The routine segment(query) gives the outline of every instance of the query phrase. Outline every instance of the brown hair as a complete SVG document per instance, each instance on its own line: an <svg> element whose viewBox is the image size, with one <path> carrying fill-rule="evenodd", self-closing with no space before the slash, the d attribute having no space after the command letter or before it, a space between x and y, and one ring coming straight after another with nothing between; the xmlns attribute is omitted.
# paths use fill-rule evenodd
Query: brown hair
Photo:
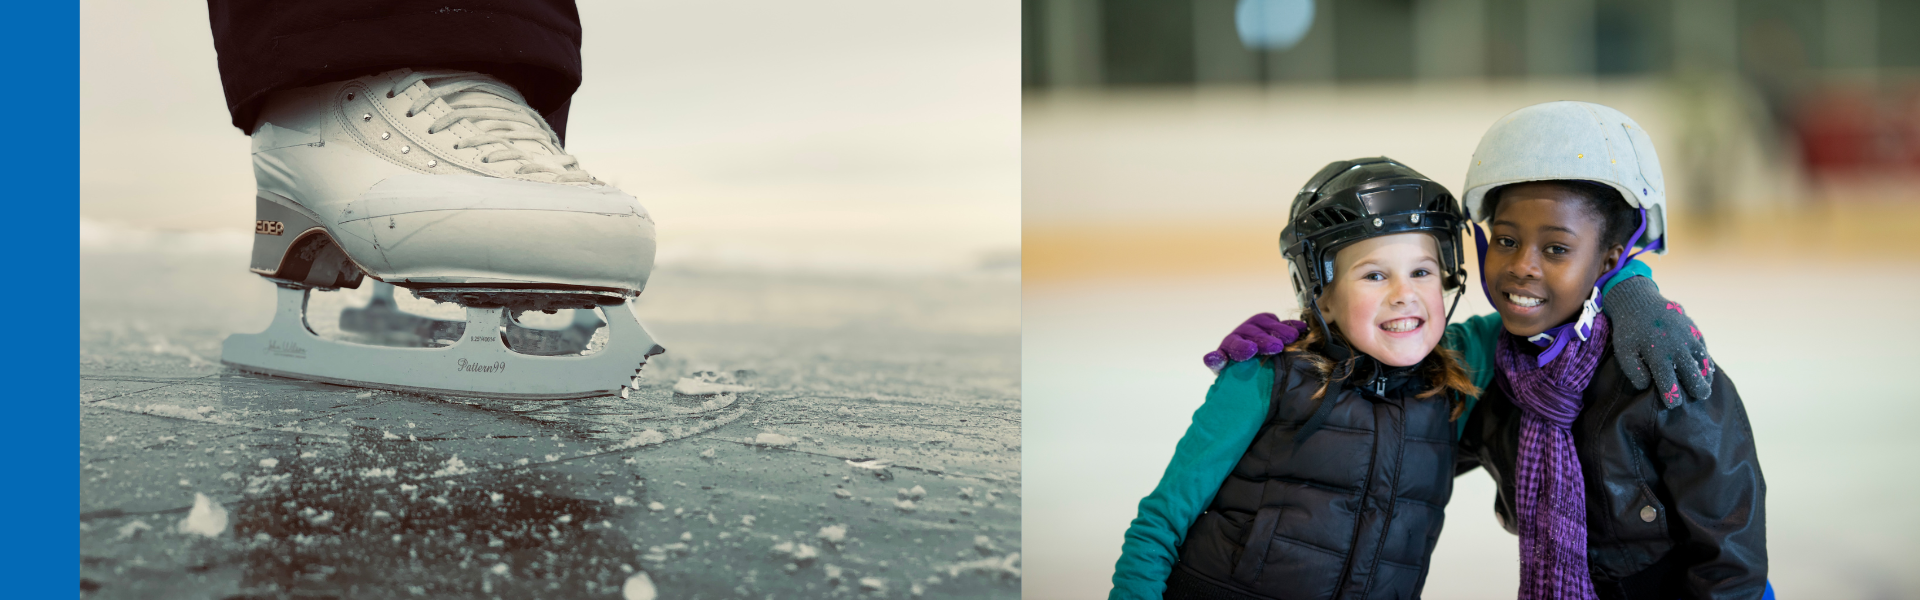
<svg viewBox="0 0 1920 600"><path fill-rule="evenodd" d="M1438 345L1416 365L1417 371L1432 387L1416 395L1416 399L1427 399L1450 391L1456 393L1449 396L1451 409L1449 421L1457 420L1465 407L1460 395L1478 396L1481 390L1473 384L1465 369L1461 365L1461 359L1457 352ZM1311 308L1302 311L1301 319L1309 324L1307 332L1298 340L1285 349L1311 366L1321 379L1321 385L1311 398L1322 401L1334 374L1334 361L1325 354L1326 341L1321 333L1319 316ZM1336 325L1327 323L1328 328L1339 341L1351 348ZM1341 377L1350 376L1353 372L1349 365Z"/></svg>

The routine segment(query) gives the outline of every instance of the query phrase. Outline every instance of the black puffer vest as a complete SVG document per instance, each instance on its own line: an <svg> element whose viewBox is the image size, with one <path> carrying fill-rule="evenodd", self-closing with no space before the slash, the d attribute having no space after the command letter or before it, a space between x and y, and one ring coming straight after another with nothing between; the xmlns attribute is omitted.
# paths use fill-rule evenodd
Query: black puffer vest
<svg viewBox="0 0 1920 600"><path fill-rule="evenodd" d="M1453 430L1447 397L1413 398L1427 386L1411 369L1386 369L1362 354L1345 386L1331 387L1324 401L1313 401L1320 377L1292 352L1278 357L1268 419L1208 508L1188 530L1166 592L1166 598L1401 599L1418 597L1443 523L1443 509L1452 492ZM1328 403L1323 424L1296 443L1296 435L1323 403ZM1331 352L1338 361L1349 355L1336 346Z"/></svg>

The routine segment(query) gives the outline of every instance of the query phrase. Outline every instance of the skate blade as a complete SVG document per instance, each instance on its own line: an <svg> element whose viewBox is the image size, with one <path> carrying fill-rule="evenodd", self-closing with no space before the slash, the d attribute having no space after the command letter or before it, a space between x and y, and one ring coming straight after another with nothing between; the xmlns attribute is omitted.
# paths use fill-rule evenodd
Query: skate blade
<svg viewBox="0 0 1920 600"><path fill-rule="evenodd" d="M580 398L607 395L627 397L648 357L664 352L633 313L631 304L604 307L610 343L598 352L587 356L541 356L517 352L504 341L508 318L503 308L469 308L462 335L448 346L431 348L378 346L324 339L314 334L303 319L309 289L283 286L276 288L278 304L273 322L263 333L231 335L223 342L222 363L245 372L351 386L430 394L525 400Z"/></svg>
<svg viewBox="0 0 1920 600"><path fill-rule="evenodd" d="M365 307L343 309L340 315L339 326L342 331L355 333L378 345L423 348L445 347L461 339L467 321L431 318L401 311L394 299L395 285L375 280L372 286L372 297ZM560 329L546 329L527 326L510 316L507 320L504 335L507 346L516 353L540 356L560 356L577 355L586 351L596 330L606 323L590 309L574 309L573 321Z"/></svg>

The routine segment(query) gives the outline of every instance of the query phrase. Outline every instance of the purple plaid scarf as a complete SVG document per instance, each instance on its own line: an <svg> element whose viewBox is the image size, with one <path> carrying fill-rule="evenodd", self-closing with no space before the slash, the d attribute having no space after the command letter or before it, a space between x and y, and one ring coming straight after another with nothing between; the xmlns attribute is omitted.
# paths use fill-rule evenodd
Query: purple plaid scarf
<svg viewBox="0 0 1920 600"><path fill-rule="evenodd" d="M1495 361L1505 375L1512 400L1522 411L1522 428L1519 449L1516 497L1521 564L1519 600L1590 600L1595 598L1586 557L1586 512L1583 479L1570 428L1582 408L1582 394L1596 370L1608 341L1609 322L1604 315L1596 315L1588 340L1570 339L1560 355L1542 367L1532 357L1519 352L1511 335L1499 336Z"/></svg>

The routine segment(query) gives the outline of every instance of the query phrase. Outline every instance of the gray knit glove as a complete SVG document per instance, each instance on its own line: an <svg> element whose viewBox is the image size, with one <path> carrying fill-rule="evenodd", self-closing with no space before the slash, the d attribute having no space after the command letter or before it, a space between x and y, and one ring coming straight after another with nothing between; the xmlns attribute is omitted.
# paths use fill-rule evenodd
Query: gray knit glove
<svg viewBox="0 0 1920 600"><path fill-rule="evenodd" d="M1681 306L1662 297L1653 281L1645 277L1633 277L1617 284L1607 292L1602 302L1603 312L1611 321L1613 347L1621 369L1636 389L1646 389L1650 382L1654 384L1667 408L1678 406L1687 395L1699 400L1712 394L1713 366L1702 335Z"/></svg>

